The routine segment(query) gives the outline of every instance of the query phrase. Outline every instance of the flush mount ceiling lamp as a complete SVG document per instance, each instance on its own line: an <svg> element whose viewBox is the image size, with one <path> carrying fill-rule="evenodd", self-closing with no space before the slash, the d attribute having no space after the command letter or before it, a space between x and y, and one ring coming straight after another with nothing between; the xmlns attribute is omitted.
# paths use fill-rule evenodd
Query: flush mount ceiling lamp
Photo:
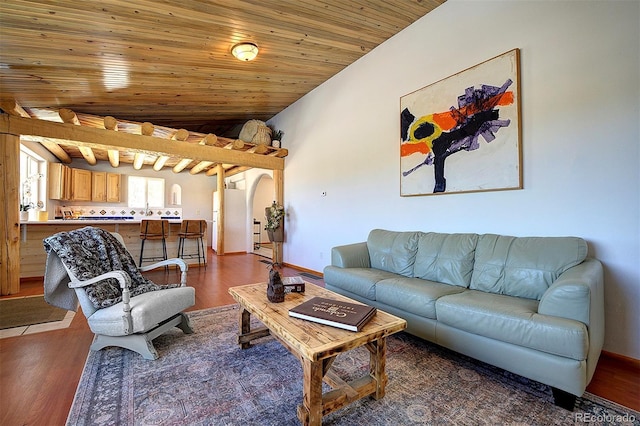
<svg viewBox="0 0 640 426"><path fill-rule="evenodd" d="M245 61L250 61L256 58L259 50L256 44L248 42L242 42L244 43L239 43L233 46L231 52L238 60Z"/></svg>

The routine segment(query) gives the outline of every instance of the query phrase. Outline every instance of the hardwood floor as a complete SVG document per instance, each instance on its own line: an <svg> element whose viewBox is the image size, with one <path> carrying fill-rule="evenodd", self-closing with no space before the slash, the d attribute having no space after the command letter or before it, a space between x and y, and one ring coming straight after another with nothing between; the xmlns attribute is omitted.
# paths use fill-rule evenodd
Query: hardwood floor
<svg viewBox="0 0 640 426"><path fill-rule="evenodd" d="M0 339L0 424L9 426L20 425L64 425L76 390L93 336L82 313L78 311L69 328L30 335ZM267 265L260 261L266 259L252 254L240 254L216 256L210 249L207 268L191 268L188 273L188 284L196 288L196 305L190 309L195 310L235 303L227 291L230 286L266 281L268 277ZM640 411L640 370L638 361L605 354L601 358L593 380L587 391ZM22 293L8 297L42 294L42 279L36 279L22 283ZM177 273L172 271L166 274L163 270L145 275L158 283L177 282ZM301 271L295 268L284 266L281 271L283 276L298 275ZM309 282L323 286L323 280L304 277Z"/></svg>

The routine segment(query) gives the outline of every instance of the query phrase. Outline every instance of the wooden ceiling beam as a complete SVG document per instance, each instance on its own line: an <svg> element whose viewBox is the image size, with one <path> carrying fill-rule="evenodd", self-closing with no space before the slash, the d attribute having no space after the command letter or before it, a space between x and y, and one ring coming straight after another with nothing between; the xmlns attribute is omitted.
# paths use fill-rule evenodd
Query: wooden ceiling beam
<svg viewBox="0 0 640 426"><path fill-rule="evenodd" d="M198 143L201 145L214 146L218 146L219 140L217 136L212 134L208 134ZM179 173L187 167L193 160L191 159L182 159L172 169L174 173ZM200 163L206 163L209 165L210 162L201 162L194 167L200 167Z"/></svg>
<svg viewBox="0 0 640 426"><path fill-rule="evenodd" d="M172 136L171 140L176 141L186 141L189 136L189 132L184 129L180 129ZM157 171L161 170L170 157L163 155L157 158L153 166L153 170Z"/></svg>
<svg viewBox="0 0 640 426"><path fill-rule="evenodd" d="M30 115L13 99L6 99L0 100L0 108L8 114L25 118L30 118Z"/></svg>
<svg viewBox="0 0 640 426"><path fill-rule="evenodd" d="M65 124L66 123L75 125L80 126L81 124L75 113L71 110L66 108L61 108L59 111L59 115ZM87 163L93 166L97 164L97 161L93 152L91 148L87 147L79 147L81 153Z"/></svg>
<svg viewBox="0 0 640 426"><path fill-rule="evenodd" d="M44 138L35 138L25 137L22 139L40 143L63 163L68 164L72 162L71 157L57 144L49 141ZM8 114L19 117L26 118L31 118L29 114L13 99L3 100L0 103L0 108Z"/></svg>
<svg viewBox="0 0 640 426"><path fill-rule="evenodd" d="M274 170L284 170L284 159L270 154L266 155L251 154L237 149L228 149L191 143L166 145L166 139L143 135L137 135L121 132L114 132L103 129L42 120L30 119L2 114L0 118L0 132L19 135L26 135L63 140L60 142L77 146L94 147L103 149L116 148L127 151L143 153L155 156L164 154L175 157L189 158L195 161L213 161L217 163L223 163Z"/></svg>
<svg viewBox="0 0 640 426"><path fill-rule="evenodd" d="M195 175L201 172L208 167L209 167L215 163L211 161L201 161L195 166L191 168L189 172L191 175Z"/></svg>
<svg viewBox="0 0 640 426"><path fill-rule="evenodd" d="M139 171L144 163L146 154L141 152L136 152L134 155L133 168ZM154 132L155 126L151 123L145 122L140 125L140 131L141 135L151 136Z"/></svg>
<svg viewBox="0 0 640 426"><path fill-rule="evenodd" d="M114 117L110 116L106 116L103 120L104 125L105 129L114 131L118 131L118 122ZM108 158L110 163L112 167L117 168L119 165L119 150L108 149Z"/></svg>

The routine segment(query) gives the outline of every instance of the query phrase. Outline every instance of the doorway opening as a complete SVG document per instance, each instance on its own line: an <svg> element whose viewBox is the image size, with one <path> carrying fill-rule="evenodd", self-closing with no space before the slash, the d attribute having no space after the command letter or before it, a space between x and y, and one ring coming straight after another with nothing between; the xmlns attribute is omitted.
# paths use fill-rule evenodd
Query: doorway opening
<svg viewBox="0 0 640 426"><path fill-rule="evenodd" d="M252 253L260 256L267 257L270 261L273 257L272 245L264 228L266 220L265 212L265 208L271 205L275 197L275 190L273 178L267 174L263 174L256 183L253 198L252 207L253 229Z"/></svg>

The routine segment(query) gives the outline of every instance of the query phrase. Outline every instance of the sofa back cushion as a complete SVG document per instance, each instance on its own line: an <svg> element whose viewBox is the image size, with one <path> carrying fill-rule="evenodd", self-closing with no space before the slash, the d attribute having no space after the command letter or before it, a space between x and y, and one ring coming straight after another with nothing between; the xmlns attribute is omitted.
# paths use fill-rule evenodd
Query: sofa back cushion
<svg viewBox="0 0 640 426"><path fill-rule="evenodd" d="M414 276L420 278L447 284L468 288L470 284L473 270L476 245L479 237L477 234L449 234L429 232L419 234L418 247L414 267Z"/></svg>
<svg viewBox="0 0 640 426"><path fill-rule="evenodd" d="M418 232L400 232L377 229L370 231L367 242L367 247L369 252L371 267L390 272L403 275L412 278L414 262L417 250Z"/></svg>
<svg viewBox="0 0 640 426"><path fill-rule="evenodd" d="M515 237L486 234L480 236L476 247L474 268L471 280L470 288L483 291L540 300L543 294L562 272L580 263L587 257L587 244L583 239L575 237Z"/></svg>

